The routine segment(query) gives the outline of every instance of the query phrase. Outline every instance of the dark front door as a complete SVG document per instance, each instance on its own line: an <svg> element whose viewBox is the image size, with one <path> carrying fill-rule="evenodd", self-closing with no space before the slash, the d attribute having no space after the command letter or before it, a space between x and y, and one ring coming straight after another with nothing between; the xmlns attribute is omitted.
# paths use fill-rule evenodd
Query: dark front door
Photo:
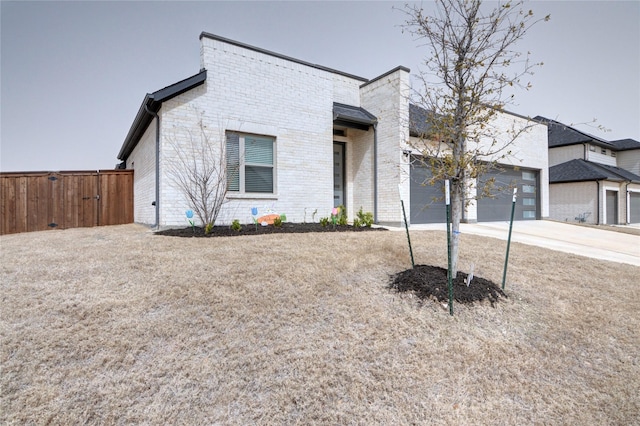
<svg viewBox="0 0 640 426"><path fill-rule="evenodd" d="M614 224L618 224L618 211L617 207L618 201L618 191L606 191L606 224L612 225Z"/></svg>
<svg viewBox="0 0 640 426"><path fill-rule="evenodd" d="M344 173L345 167L345 143L333 143L333 159L334 181L334 207L337 207L341 205L345 206L345 171Z"/></svg>

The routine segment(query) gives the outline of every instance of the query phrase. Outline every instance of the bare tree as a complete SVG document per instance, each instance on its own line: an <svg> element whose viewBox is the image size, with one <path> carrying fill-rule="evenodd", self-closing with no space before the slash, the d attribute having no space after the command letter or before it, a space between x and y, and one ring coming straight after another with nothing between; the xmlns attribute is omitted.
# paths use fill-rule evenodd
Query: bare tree
<svg viewBox="0 0 640 426"><path fill-rule="evenodd" d="M213 226L223 205L227 202L228 183L233 176L239 172L236 164L228 164L226 153L226 142L222 130L219 138L212 138L200 117L195 133L192 129L185 129L180 132L181 137L170 139L170 144L176 154L167 161L168 173L176 186L180 190L206 230Z"/></svg>
<svg viewBox="0 0 640 426"><path fill-rule="evenodd" d="M419 144L413 147L422 153L422 161L433 172L429 184L450 179L452 218L452 256L453 276L456 277L459 242L459 228L465 202L489 193L493 182L489 181L482 187L477 187L477 178L511 154L508 148L521 133L527 131L528 126L513 126L505 130L495 124L504 107L513 101L513 94L508 94L514 87L528 89L530 84L521 82L524 76L532 74L532 68L543 64L529 62L529 54L514 50L516 42L522 39L530 28L539 21L548 20L549 16L540 19L534 18L533 11L523 9L523 1L499 3L492 10L484 7L481 0L436 0L436 13L428 17L420 6L406 5L404 11L408 17L402 29L411 34L430 50L418 77L423 84L416 95L416 103L426 111Z"/></svg>

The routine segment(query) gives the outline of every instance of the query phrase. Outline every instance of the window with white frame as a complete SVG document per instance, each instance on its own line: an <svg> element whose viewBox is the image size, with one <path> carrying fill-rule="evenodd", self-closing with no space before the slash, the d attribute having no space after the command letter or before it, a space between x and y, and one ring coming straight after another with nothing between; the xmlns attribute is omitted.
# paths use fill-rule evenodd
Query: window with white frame
<svg viewBox="0 0 640 426"><path fill-rule="evenodd" d="M226 137L226 146L227 168L228 191L242 193L275 193L275 176L276 172L275 161L275 141L273 137L227 132Z"/></svg>

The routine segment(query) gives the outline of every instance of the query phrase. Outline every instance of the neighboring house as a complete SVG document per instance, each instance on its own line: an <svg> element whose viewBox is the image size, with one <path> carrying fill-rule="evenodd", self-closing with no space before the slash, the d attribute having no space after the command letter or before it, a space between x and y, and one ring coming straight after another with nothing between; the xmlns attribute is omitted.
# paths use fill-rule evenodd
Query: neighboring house
<svg viewBox="0 0 640 426"><path fill-rule="evenodd" d="M630 139L609 142L553 120L539 116L534 118L548 125L549 147L550 218L555 220L596 224L617 224L640 223L640 142Z"/></svg>
<svg viewBox="0 0 640 426"><path fill-rule="evenodd" d="M284 213L290 222L303 222L328 216L334 206L345 205L350 220L360 208L372 212L377 223L397 225L402 221L401 194L412 223L445 222L444 214L424 208L432 188L420 185L424 171L410 163L415 153L409 148L410 136L419 134L414 123L418 109L410 105L409 69L400 66L370 80L202 32L201 37L201 72L156 92L146 95L118 155L122 168L134 169L135 221L161 227L186 225L185 212L190 206L169 176L169 166L176 157L175 146L188 148L188 137L197 137L200 121L212 143L225 144L230 162L240 166L240 175L229 182L228 202L223 207L217 223L228 224L235 218L245 223L251 222L251 207ZM540 218L548 216L547 127L535 122L532 129L513 145L514 158L509 162L510 173L528 189L532 204L520 218ZM465 221L501 220L511 211L492 213L492 205L505 204L499 199L479 203L471 202L465 212ZM501 114L494 124L508 126L527 121L515 115Z"/></svg>

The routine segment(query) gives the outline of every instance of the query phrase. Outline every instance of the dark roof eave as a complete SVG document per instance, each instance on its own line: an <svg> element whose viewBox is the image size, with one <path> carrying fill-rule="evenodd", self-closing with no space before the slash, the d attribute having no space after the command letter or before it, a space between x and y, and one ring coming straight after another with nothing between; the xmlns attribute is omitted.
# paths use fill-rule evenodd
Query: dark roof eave
<svg viewBox="0 0 640 426"><path fill-rule="evenodd" d="M159 110L159 105L155 105L151 94L147 94L144 99L139 109L117 157L118 160L125 161L131 153L151 122L153 118L153 116L147 112L146 107L155 113Z"/></svg>
<svg viewBox="0 0 640 426"><path fill-rule="evenodd" d="M363 108L335 102L333 104L333 119L334 125L338 125L355 128L362 130L366 130L371 126L375 126L377 123L377 117Z"/></svg>
<svg viewBox="0 0 640 426"><path fill-rule="evenodd" d="M581 178L561 180L549 180L549 184L571 183L592 182L606 181L615 182L623 182L626 180L615 178L602 176L595 178Z"/></svg>
<svg viewBox="0 0 640 426"><path fill-rule="evenodd" d="M207 70L202 70L197 74L187 78L150 94L146 95L139 109L117 157L118 160L125 161L131 153L146 130L154 117L148 111L156 113L160 110L162 103L190 90L206 82Z"/></svg>

